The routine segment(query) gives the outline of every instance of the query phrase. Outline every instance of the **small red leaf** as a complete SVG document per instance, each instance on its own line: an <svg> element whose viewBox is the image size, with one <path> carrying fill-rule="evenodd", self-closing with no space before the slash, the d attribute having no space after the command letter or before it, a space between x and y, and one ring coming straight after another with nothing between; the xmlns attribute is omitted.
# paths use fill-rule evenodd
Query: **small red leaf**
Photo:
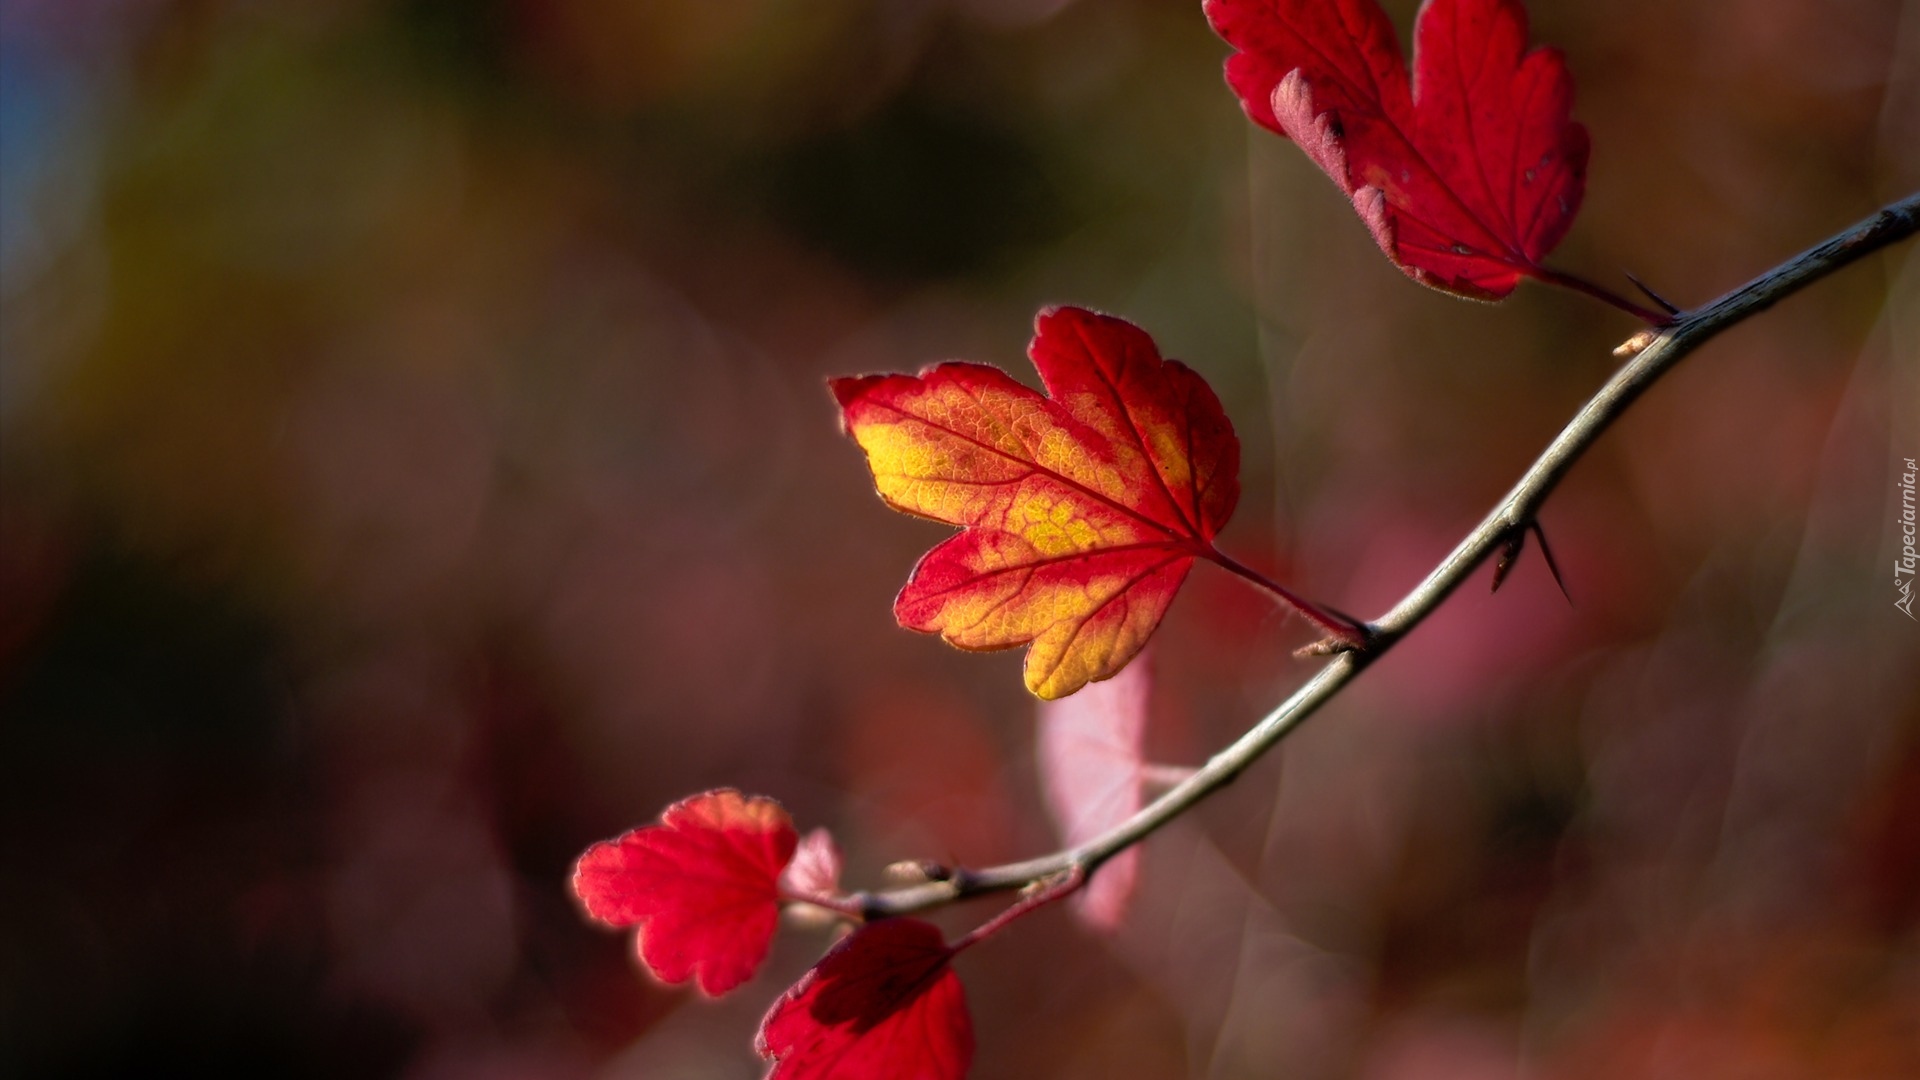
<svg viewBox="0 0 1920 1080"><path fill-rule="evenodd" d="M801 896L829 897L838 893L842 862L842 855L828 830L823 827L814 829L800 839L795 855L781 878L781 884L789 893Z"/></svg>
<svg viewBox="0 0 1920 1080"><path fill-rule="evenodd" d="M1350 199L1380 247L1397 266L1421 283L1466 296L1495 299L1508 295L1522 276L1546 276L1540 261L1564 236L1582 202L1589 143L1586 128L1570 119L1574 83L1556 49L1527 49L1527 17L1518 0L1426 0L1416 21L1414 68L1411 82L1391 25L1375 0L1205 0L1204 9L1216 31L1239 51L1226 62L1227 79L1253 121L1294 139Z"/></svg>
<svg viewBox="0 0 1920 1080"><path fill-rule="evenodd" d="M1143 758L1142 751L1151 685L1150 665L1141 659L1115 677L1063 700L1040 703L1038 756L1043 789L1049 810L1070 848L1098 836L1132 816L1142 805ZM1105 862L1071 901L1078 917L1094 928L1108 933L1119 929L1137 879L1139 848L1134 846Z"/></svg>
<svg viewBox="0 0 1920 1080"><path fill-rule="evenodd" d="M967 1073L974 1051L973 1033L962 986L949 965L953 952L933 925L913 919L892 919L866 925L835 947L776 1002L763 1021L755 1046L762 1057L775 1063L766 1080L959 1080Z"/></svg>
<svg viewBox="0 0 1920 1080"><path fill-rule="evenodd" d="M1029 690L1043 699L1059 698L1120 671L1153 634L1196 557L1216 558L1213 539L1229 519L1238 497L1239 444L1217 398L1202 378L1180 362L1163 359L1148 334L1122 319L1066 306L1041 312L1029 354L1049 392L1039 395L993 367L946 363L914 375L882 375L831 380L848 431L866 453L880 496L896 509L964 528L923 557L894 605L902 626L939 634L959 648L981 650L1031 645L1024 672Z"/></svg>
<svg viewBox="0 0 1920 1080"><path fill-rule="evenodd" d="M649 970L668 984L693 978L705 994L717 996L748 980L765 957L780 914L778 879L796 849L797 835L785 810L771 799L744 796L736 790L718 789L684 799L664 811L661 824L640 828L589 848L578 861L571 886L592 918L615 927L637 925L637 954Z"/></svg>

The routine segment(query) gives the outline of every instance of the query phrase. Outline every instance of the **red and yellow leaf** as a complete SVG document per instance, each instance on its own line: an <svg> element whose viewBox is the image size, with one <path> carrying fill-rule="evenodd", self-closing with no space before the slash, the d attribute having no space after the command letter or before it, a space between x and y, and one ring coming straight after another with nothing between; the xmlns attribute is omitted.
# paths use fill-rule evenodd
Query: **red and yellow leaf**
<svg viewBox="0 0 1920 1080"><path fill-rule="evenodd" d="M640 828L589 848L578 861L571 886L590 916L612 927L637 926L637 951L644 965L666 983L679 983L693 977L704 993L717 996L748 980L764 959L777 924L780 905L779 877L794 853L798 837L785 810L774 801L723 788L687 798L665 810L660 824Z"/></svg>
<svg viewBox="0 0 1920 1080"><path fill-rule="evenodd" d="M1196 557L1217 557L1212 541L1231 515L1238 497L1239 444L1216 396L1201 377L1178 361L1164 360L1145 332L1119 319L1068 306L1041 312L1029 354L1049 392L1042 396L990 366L944 363L915 375L882 375L832 380L847 430L866 453L880 496L895 509L965 528L923 557L895 602L896 617L905 627L940 634L959 648L986 650L1031 644L1025 667L1026 687L1043 699L1057 698L1118 672L1148 642Z"/></svg>
<svg viewBox="0 0 1920 1080"><path fill-rule="evenodd" d="M755 1045L762 1057L775 1063L766 1080L959 1080L967 1073L974 1051L973 1032L962 985L949 966L953 952L933 925L914 919L892 919L864 926L828 953L776 1002L762 1023Z"/></svg>
<svg viewBox="0 0 1920 1080"><path fill-rule="evenodd" d="M1226 62L1227 79L1253 121L1295 140L1349 197L1387 257L1413 278L1432 287L1476 298L1498 299L1510 293L1522 276L1553 277L1540 262L1565 234L1582 202L1590 140L1586 128L1570 119L1574 83L1558 50L1527 48L1527 17L1518 0L1426 0L1416 21L1414 67L1411 82L1391 25L1375 0L1205 0L1204 9L1215 30L1238 51Z"/></svg>

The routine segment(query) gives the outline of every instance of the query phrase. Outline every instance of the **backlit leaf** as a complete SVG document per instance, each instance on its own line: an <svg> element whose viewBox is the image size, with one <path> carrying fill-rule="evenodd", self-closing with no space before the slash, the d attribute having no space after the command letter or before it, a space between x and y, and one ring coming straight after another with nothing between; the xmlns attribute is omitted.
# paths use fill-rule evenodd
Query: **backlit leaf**
<svg viewBox="0 0 1920 1080"><path fill-rule="evenodd" d="M915 375L880 375L832 380L848 431L865 452L881 497L896 509L965 528L924 556L894 604L898 622L967 649L1000 649L1031 643L1025 667L1026 686L1041 699L1058 698L1120 671L1155 630L1196 557L1216 557L1212 540L1230 517L1238 497L1239 444L1215 394L1198 375L1178 361L1164 360L1143 330L1117 318L1067 306L1041 312L1029 354L1049 393L1039 395L995 368L965 363L944 363Z"/></svg>
<svg viewBox="0 0 1920 1080"><path fill-rule="evenodd" d="M589 848L578 861L571 885L590 916L613 927L637 926L637 951L644 964L661 980L675 984L693 977L703 992L717 996L749 979L765 957L778 919L780 900L778 879L794 853L798 837L785 810L775 801L721 788L682 800L664 811L661 824L640 828Z"/></svg>
<svg viewBox="0 0 1920 1080"><path fill-rule="evenodd" d="M1527 17L1518 0L1427 0L1416 21L1414 67L1410 81L1393 29L1375 0L1205 0L1204 9L1216 31L1239 51L1226 64L1227 79L1253 121L1295 140L1348 196L1386 255L1410 276L1434 288L1493 300L1509 294L1523 276L1547 276L1539 261L1563 238L1582 201L1589 144L1586 128L1570 119L1573 81L1558 50L1527 48Z"/></svg>
<svg viewBox="0 0 1920 1080"><path fill-rule="evenodd" d="M766 1080L958 1080L967 1073L975 1047L962 984L948 965L953 953L935 926L914 919L892 919L866 925L835 947L776 1002L764 1019L755 1044L761 1056L775 1063Z"/></svg>

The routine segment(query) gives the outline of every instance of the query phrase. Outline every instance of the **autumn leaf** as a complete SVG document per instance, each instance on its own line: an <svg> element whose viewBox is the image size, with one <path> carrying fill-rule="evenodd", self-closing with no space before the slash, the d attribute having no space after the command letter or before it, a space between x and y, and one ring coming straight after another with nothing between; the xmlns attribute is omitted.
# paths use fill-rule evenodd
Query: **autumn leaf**
<svg viewBox="0 0 1920 1080"><path fill-rule="evenodd" d="M1590 140L1584 127L1570 119L1574 83L1558 50L1527 48L1527 17L1518 0L1427 0L1417 16L1411 81L1391 25L1375 0L1205 0L1204 9L1216 32L1238 50L1226 63L1226 78L1252 120L1295 141L1349 198L1388 258L1418 282L1464 296L1496 300L1512 292L1522 276L1571 283L1539 263L1566 233L1582 201Z"/></svg>
<svg viewBox="0 0 1920 1080"><path fill-rule="evenodd" d="M772 799L745 796L733 789L720 789L686 798L665 810L660 824L640 828L589 848L578 861L571 886L590 916L612 927L637 926L637 951L644 965L666 983L681 983L692 977L704 993L716 997L748 980L766 956L778 918L780 903L779 877L794 853L798 837L785 810Z"/></svg>
<svg viewBox="0 0 1920 1080"><path fill-rule="evenodd" d="M1065 306L1041 312L1029 354L1051 396L1038 394L995 368L967 363L944 363L915 375L881 375L831 380L848 431L865 452L881 497L896 509L965 528L923 557L894 604L898 622L969 650L1001 649L1032 643L1025 667L1026 687L1043 699L1058 698L1122 670L1156 628L1195 558L1215 555L1211 541L1232 513L1238 496L1239 444L1216 396L1199 375L1177 361L1164 360L1146 333L1118 318Z"/></svg>
<svg viewBox="0 0 1920 1080"><path fill-rule="evenodd" d="M755 1043L760 1056L775 1063L766 1080L959 1080L969 1068L975 1047L962 985L948 964L953 954L936 927L915 919L893 919L866 925L838 945L781 996L764 1019Z"/></svg>
<svg viewBox="0 0 1920 1080"><path fill-rule="evenodd" d="M1074 848L1130 818L1142 805L1144 770L1142 750L1151 686L1150 666L1142 659L1115 677L1063 700L1040 703L1037 756L1045 801L1067 847ZM1070 900L1077 915L1089 926L1110 934L1121 925L1137 879L1139 848L1135 845L1108 859Z"/></svg>

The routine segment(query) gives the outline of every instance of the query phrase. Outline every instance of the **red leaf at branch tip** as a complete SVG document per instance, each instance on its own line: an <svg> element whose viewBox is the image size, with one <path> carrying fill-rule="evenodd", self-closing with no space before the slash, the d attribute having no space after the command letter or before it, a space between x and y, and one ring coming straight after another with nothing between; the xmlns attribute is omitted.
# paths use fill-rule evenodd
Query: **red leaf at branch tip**
<svg viewBox="0 0 1920 1080"><path fill-rule="evenodd" d="M1142 752L1151 686L1150 666L1144 657L1117 676L1063 700L1039 704L1038 758L1046 803L1066 845L1072 848L1104 833L1132 816L1141 807L1144 765ZM1137 879L1139 847L1127 849L1102 864L1088 883L1070 900L1077 915L1093 929L1111 933L1121 926Z"/></svg>
<svg viewBox="0 0 1920 1080"><path fill-rule="evenodd" d="M643 965L666 983L679 983L693 977L703 992L716 997L748 980L766 956L778 919L780 905L779 878L794 852L798 837L785 810L772 799L745 796L733 789L718 789L684 799L663 812L661 824L643 827L589 848L577 863L571 886L590 916L612 927L637 926L636 948Z"/></svg>
<svg viewBox="0 0 1920 1080"><path fill-rule="evenodd" d="M1238 50L1226 63L1227 80L1253 121L1295 140L1347 195L1389 259L1422 284L1469 297L1498 300L1511 292L1522 276L1543 276L1543 259L1565 234L1582 201L1590 140L1586 128L1570 119L1573 81L1558 50L1527 48L1527 17L1518 0L1426 0L1416 20L1414 68L1411 83L1392 26L1374 0L1204 0L1205 11L1216 32Z"/></svg>
<svg viewBox="0 0 1920 1080"><path fill-rule="evenodd" d="M1031 644L1025 667L1026 686L1043 700L1061 697L1120 671L1148 641L1197 556L1209 556L1238 499L1239 444L1217 398L1201 377L1178 361L1164 360L1146 332L1118 318L1066 306L1041 312L1029 354L1049 393L1039 395L995 368L965 363L944 363L915 375L879 375L830 381L848 432L865 451L880 496L895 509L964 528L923 557L894 604L900 625L941 636L963 649L988 650Z"/></svg>
<svg viewBox="0 0 1920 1080"><path fill-rule="evenodd" d="M774 1063L766 1080L961 1080L970 1066L975 1045L962 985L948 964L953 954L936 927L914 919L892 919L865 925L834 948L776 1002L763 1021L755 1043L759 1054Z"/></svg>

